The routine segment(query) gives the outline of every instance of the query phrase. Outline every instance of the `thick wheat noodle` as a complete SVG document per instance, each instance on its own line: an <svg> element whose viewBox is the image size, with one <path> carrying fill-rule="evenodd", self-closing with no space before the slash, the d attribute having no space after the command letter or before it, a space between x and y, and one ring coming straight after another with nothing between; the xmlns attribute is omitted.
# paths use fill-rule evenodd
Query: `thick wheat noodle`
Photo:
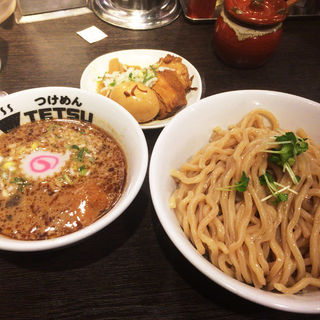
<svg viewBox="0 0 320 320"><path fill-rule="evenodd" d="M175 211L178 220L186 235L202 255L206 255L214 265L230 276L259 288L290 294L313 288L320 288L320 150L302 129L295 134L308 139L309 150L298 156L292 170L302 178L297 185L293 184L288 174L274 164L268 163L266 150L275 147L269 143L277 136L284 133L273 114L265 110L258 109L249 113L236 125L230 126L226 131L219 128L214 129L208 144L199 151L177 170L172 170L172 174L178 185L170 199L170 205ZM261 201L270 194L267 187L260 184L259 177L267 170L272 171L278 182L293 189L296 193L288 192L288 200L275 205L273 199ZM220 188L236 184L240 179L243 172L250 178L246 192L222 191Z"/></svg>

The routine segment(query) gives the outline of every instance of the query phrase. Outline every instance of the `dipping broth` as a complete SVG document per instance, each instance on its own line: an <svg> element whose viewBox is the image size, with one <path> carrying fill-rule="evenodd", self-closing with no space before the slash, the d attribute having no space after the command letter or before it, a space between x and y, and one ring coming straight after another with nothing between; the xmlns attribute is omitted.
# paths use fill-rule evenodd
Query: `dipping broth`
<svg viewBox="0 0 320 320"><path fill-rule="evenodd" d="M124 187L126 178L126 161L124 153L116 140L100 128L87 122L64 120L46 120L28 123L0 136L0 233L11 238L22 240L39 240L58 237L71 233L89 225L111 209L120 197Z"/></svg>

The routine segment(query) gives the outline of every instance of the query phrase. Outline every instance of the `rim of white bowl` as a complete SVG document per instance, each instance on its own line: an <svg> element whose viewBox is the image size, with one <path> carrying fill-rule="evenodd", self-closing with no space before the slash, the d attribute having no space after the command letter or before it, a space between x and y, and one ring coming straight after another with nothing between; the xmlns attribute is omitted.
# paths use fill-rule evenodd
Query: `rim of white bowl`
<svg viewBox="0 0 320 320"><path fill-rule="evenodd" d="M204 101L212 100L218 97L232 95L236 94L257 96L255 94L266 95L272 95L287 96L313 105L318 108L320 114L320 104L314 101L298 96L282 92L267 90L252 90L238 90L219 93L205 98L195 103L188 108L181 111L161 132L156 142L152 152L149 167L149 180L151 196L156 213L161 224L170 239L177 248L190 263L210 279L222 287L249 301L268 307L288 312L311 314L320 313L320 292L318 292L319 298L318 303L308 301L307 295L303 296L299 295L287 295L265 291L241 282L227 275L212 264L198 252L184 234L176 218L175 217L176 226L169 222L168 212L174 215L173 211L165 203L157 201L157 197L160 191L156 175L158 169L156 164L161 150L165 150L166 144L165 140L171 137L171 133L176 124L181 124L186 117L193 113L196 108L200 108Z"/></svg>
<svg viewBox="0 0 320 320"><path fill-rule="evenodd" d="M115 102L102 96L100 97L97 93L92 93L82 89L72 87L54 86L45 87L33 88L20 91L10 94L8 96L1 98L4 103L12 98L26 93L39 92L46 92L50 90L74 93L77 92L89 97L91 97L103 105L108 104L112 105L112 108L117 107L117 111L129 122L137 135L141 150L139 154L141 159L137 174L135 179L130 186L130 189L124 198L122 193L122 195L114 207L106 214L88 226L84 228L67 235L55 238L42 240L28 240L28 241L12 239L4 236L0 236L0 250L20 252L28 252L43 251L65 247L83 240L105 228L123 213L133 201L140 190L146 175L148 164L148 149L146 139L142 130L138 123L128 111L121 107Z"/></svg>

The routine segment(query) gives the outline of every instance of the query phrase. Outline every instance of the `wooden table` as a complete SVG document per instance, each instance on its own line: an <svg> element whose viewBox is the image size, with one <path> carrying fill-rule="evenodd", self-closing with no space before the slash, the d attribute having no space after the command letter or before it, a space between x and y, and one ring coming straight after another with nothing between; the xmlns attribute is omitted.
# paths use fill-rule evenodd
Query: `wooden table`
<svg viewBox="0 0 320 320"><path fill-rule="evenodd" d="M0 319L157 319L161 320L178 319L302 319L319 319L319 315L302 315L282 312L263 307L247 301L229 292L209 280L191 265L178 251L168 238L158 220L151 201L147 176L142 189L132 204L120 218L105 229L83 242L61 250L38 253L20 253L0 252ZM82 72L91 60L103 54L118 50L137 48L162 49L174 52L189 60L198 70L202 78L204 90L203 97L226 91L242 89L263 89L281 91L320 101L320 20L316 18L299 18L287 20L284 24L284 32L280 46L270 61L261 68L249 70L235 69L227 66L216 57L212 41L214 22L200 24L190 23L182 16L169 25L158 29L143 31L126 30L112 26L100 20L92 13L85 15L35 23L16 25L12 18L0 26L0 53L3 65L0 74L0 88L10 93L34 87L49 86L67 86L78 87ZM94 24L109 35L103 40L90 45L75 33ZM161 130L145 131L150 153Z"/></svg>

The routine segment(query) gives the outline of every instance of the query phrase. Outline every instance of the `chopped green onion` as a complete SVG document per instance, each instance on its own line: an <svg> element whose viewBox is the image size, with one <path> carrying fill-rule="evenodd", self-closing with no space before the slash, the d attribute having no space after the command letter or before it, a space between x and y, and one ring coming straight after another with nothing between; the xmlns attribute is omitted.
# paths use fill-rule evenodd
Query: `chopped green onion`
<svg viewBox="0 0 320 320"><path fill-rule="evenodd" d="M28 185L30 185L30 183L28 183L28 181L20 177L15 177L13 181L11 182L13 183L19 186L18 187L18 188L20 192L23 192L24 187Z"/></svg>
<svg viewBox="0 0 320 320"><path fill-rule="evenodd" d="M157 74L157 72L154 66L150 65L150 67L154 73L154 76L158 75Z"/></svg>
<svg viewBox="0 0 320 320"><path fill-rule="evenodd" d="M151 79L155 77L152 75L151 76L144 78L143 83L145 83Z"/></svg>
<svg viewBox="0 0 320 320"><path fill-rule="evenodd" d="M85 175L87 171L87 170L83 164L80 168L79 166L79 169L78 169L81 175Z"/></svg>
<svg viewBox="0 0 320 320"><path fill-rule="evenodd" d="M70 178L67 174L64 174L63 177L65 181L69 184L72 184L72 180Z"/></svg>

